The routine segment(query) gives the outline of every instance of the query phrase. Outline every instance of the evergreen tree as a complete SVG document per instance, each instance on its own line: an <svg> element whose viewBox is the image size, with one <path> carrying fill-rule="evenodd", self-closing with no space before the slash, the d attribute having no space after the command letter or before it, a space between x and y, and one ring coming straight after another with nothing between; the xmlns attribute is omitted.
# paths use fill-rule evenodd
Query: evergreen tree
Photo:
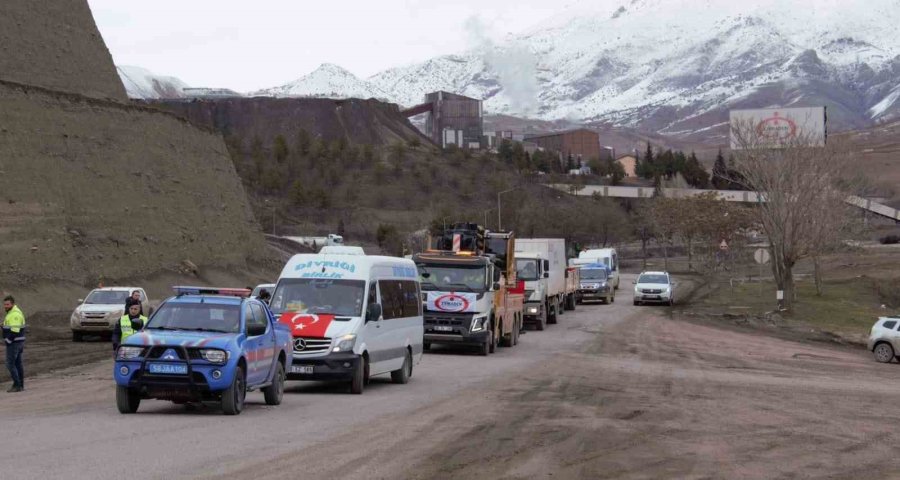
<svg viewBox="0 0 900 480"><path fill-rule="evenodd" d="M712 184L715 189L721 190L730 188L730 178L728 166L726 164L725 159L720 148L717 154L712 173Z"/></svg>
<svg viewBox="0 0 900 480"><path fill-rule="evenodd" d="M273 150L276 161L280 164L284 162L288 158L289 151L286 140L284 136L279 134L274 138Z"/></svg>
<svg viewBox="0 0 900 480"><path fill-rule="evenodd" d="M654 178L656 170L655 165L655 161L653 150L651 145L648 141L647 147L642 164L642 172L638 175L643 178L648 179Z"/></svg>
<svg viewBox="0 0 900 480"><path fill-rule="evenodd" d="M500 144L498 148L498 157L505 163L510 165L513 161L513 147L512 142L506 139L503 139Z"/></svg>
<svg viewBox="0 0 900 480"><path fill-rule="evenodd" d="M709 184L709 175L699 161L694 152L691 152L690 156L687 158L685 166L685 171L682 173L688 183L695 188L702 189L708 188Z"/></svg>

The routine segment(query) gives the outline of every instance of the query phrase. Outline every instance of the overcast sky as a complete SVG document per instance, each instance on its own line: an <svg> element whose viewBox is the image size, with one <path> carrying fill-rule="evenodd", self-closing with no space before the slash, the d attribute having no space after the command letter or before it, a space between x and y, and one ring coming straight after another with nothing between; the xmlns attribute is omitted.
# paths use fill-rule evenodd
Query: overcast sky
<svg viewBox="0 0 900 480"><path fill-rule="evenodd" d="M178 0L88 0L99 28L116 64L141 66L158 74L177 76L191 86L223 87L247 91L284 84L310 72L323 63L335 63L364 78L388 68L426 60L437 55L462 52L471 46L465 23L476 17L487 27L487 34L497 41L510 33L518 33L559 11L557 2L542 0Z"/></svg>

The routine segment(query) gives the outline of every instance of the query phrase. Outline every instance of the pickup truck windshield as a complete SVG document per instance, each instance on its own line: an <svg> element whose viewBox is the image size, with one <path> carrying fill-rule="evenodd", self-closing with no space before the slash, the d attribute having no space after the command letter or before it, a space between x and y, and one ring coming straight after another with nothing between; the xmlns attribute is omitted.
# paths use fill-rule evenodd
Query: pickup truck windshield
<svg viewBox="0 0 900 480"><path fill-rule="evenodd" d="M607 273L605 269L580 269L580 280L607 280Z"/></svg>
<svg viewBox="0 0 900 480"><path fill-rule="evenodd" d="M98 304L107 305L120 304L124 305L126 299L129 295L129 291L95 291L89 294L83 303L88 304Z"/></svg>
<svg viewBox="0 0 900 480"><path fill-rule="evenodd" d="M530 281L538 280L539 276L538 273L538 260L530 259L516 259L517 280Z"/></svg>
<svg viewBox="0 0 900 480"><path fill-rule="evenodd" d="M482 266L475 266L469 267L420 264L417 265L423 290L484 292L487 288L486 279L486 268Z"/></svg>
<svg viewBox="0 0 900 480"><path fill-rule="evenodd" d="M270 303L271 310L277 314L288 312L319 314L332 314L338 316L361 316L364 303L365 282L361 280L315 279L283 279L278 285Z"/></svg>
<svg viewBox="0 0 900 480"><path fill-rule="evenodd" d="M240 307L236 305L181 303L163 303L148 322L146 329L183 330L190 330L211 331L227 333L238 333L240 329Z"/></svg>

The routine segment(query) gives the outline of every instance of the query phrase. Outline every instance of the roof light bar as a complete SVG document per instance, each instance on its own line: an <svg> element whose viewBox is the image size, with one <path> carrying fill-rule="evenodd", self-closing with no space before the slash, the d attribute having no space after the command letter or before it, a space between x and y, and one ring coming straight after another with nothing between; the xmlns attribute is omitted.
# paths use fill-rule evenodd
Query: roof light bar
<svg viewBox="0 0 900 480"><path fill-rule="evenodd" d="M210 295L233 296L244 298L249 297L251 293L251 290L242 288L223 288L211 287L189 286L172 286L173 289L177 295Z"/></svg>

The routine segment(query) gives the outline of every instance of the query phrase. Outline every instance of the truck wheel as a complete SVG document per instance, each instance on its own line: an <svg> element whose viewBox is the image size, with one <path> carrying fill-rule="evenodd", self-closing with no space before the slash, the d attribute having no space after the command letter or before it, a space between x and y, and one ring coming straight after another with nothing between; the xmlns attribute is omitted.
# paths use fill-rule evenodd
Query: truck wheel
<svg viewBox="0 0 900 480"><path fill-rule="evenodd" d="M350 394L362 394L367 381L369 368L368 361L366 356L361 356L353 375L353 377L350 383Z"/></svg>
<svg viewBox="0 0 900 480"><path fill-rule="evenodd" d="M479 353L482 356L488 356L493 350L492 346L494 342L493 337L493 330L490 330L488 339L482 344Z"/></svg>
<svg viewBox="0 0 900 480"><path fill-rule="evenodd" d="M503 333L494 333L493 324L492 326L490 340L490 353L496 353L498 346ZM498 325L502 325L502 321L501 323Z"/></svg>
<svg viewBox="0 0 900 480"><path fill-rule="evenodd" d="M221 404L224 415L236 415L240 414L243 408L246 395L246 387L243 367L237 366L234 373L234 377L231 384L222 394Z"/></svg>
<svg viewBox="0 0 900 480"><path fill-rule="evenodd" d="M408 349L405 355L404 362L400 369L391 372L391 378L393 383L398 384L407 384L412 373L412 357Z"/></svg>
<svg viewBox="0 0 900 480"><path fill-rule="evenodd" d="M548 315L547 320L547 324L555 324L558 322L559 308L559 303L556 299L551 306L553 311ZM550 308L547 309L550 310Z"/></svg>
<svg viewBox="0 0 900 480"><path fill-rule="evenodd" d="M576 308L575 296L574 293L573 294L567 295L566 298L566 308L569 310L574 311Z"/></svg>
<svg viewBox="0 0 900 480"><path fill-rule="evenodd" d="M72 341L75 342L83 342L83 335L81 332L73 331L72 334Z"/></svg>
<svg viewBox="0 0 900 480"><path fill-rule="evenodd" d="M541 313L538 318L537 321L536 328L539 332L544 330L547 323L547 311L542 309Z"/></svg>
<svg viewBox="0 0 900 480"><path fill-rule="evenodd" d="M514 332L516 328L516 323L514 319L512 329L508 332L504 333L501 337L499 341L500 346L508 348L513 346L513 340ZM502 320L501 323L502 325Z"/></svg>
<svg viewBox="0 0 900 480"><path fill-rule="evenodd" d="M521 324L521 320L517 320L515 323L512 336L512 345L515 346L518 344L520 331L522 325Z"/></svg>
<svg viewBox="0 0 900 480"><path fill-rule="evenodd" d="M141 399L137 392L125 386L116 386L116 402L118 410L122 414L133 414L138 410Z"/></svg>
<svg viewBox="0 0 900 480"><path fill-rule="evenodd" d="M279 405L282 403L285 379L285 372L283 364L279 361L277 363L272 385L269 386L262 389L264 395L265 401L267 405Z"/></svg>

